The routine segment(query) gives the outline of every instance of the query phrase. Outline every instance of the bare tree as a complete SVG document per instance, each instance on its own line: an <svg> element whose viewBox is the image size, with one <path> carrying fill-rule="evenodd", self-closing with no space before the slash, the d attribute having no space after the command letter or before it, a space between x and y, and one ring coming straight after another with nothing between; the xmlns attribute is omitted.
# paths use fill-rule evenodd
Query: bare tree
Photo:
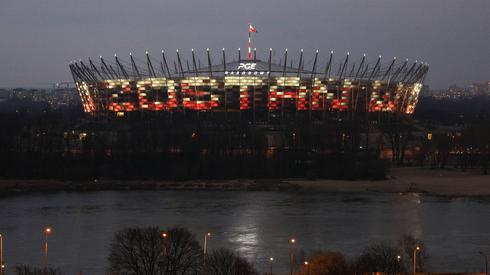
<svg viewBox="0 0 490 275"><path fill-rule="evenodd" d="M228 249L218 249L209 254L206 259L205 274L208 275L257 275L259 274L251 264L245 259L241 257L232 251Z"/></svg>
<svg viewBox="0 0 490 275"><path fill-rule="evenodd" d="M163 243L160 236L160 230L156 227L150 227L146 228L130 228L124 229L116 233L111 243L109 260L111 272L119 274L136 275L157 275L159 270L159 265L163 252L162 247Z"/></svg>
<svg viewBox="0 0 490 275"><path fill-rule="evenodd" d="M160 274L177 275L195 274L199 272L202 266L202 262L203 256L201 246L196 240L195 235L184 228L180 227L173 227L167 231L168 233L168 240L164 240L162 245L164 252L163 262Z"/></svg>
<svg viewBox="0 0 490 275"><path fill-rule="evenodd" d="M393 274L405 272L402 254L400 250L394 247L390 243L384 242L380 242L382 243L372 245L366 248L359 257L355 260L352 269L357 273L370 273L381 272L385 274Z"/></svg>
<svg viewBox="0 0 490 275"><path fill-rule="evenodd" d="M197 274L202 264L202 255L201 248L194 235L185 229L178 227L172 228L166 231L166 238L162 238L162 230L156 227L150 227L146 228L130 228L124 229L116 233L111 243L110 255L109 256L110 270L112 273L129 275L158 275L165 274L178 275Z"/></svg>
<svg viewBox="0 0 490 275"><path fill-rule="evenodd" d="M406 149L407 149L408 142L412 137L413 126L413 122L410 117L401 115L393 114L383 114L380 118L380 120L378 124L378 128L388 140L391 147L392 155L392 161L398 165L402 165L404 161Z"/></svg>
<svg viewBox="0 0 490 275"><path fill-rule="evenodd" d="M481 166L483 174L487 175L490 161L490 118L484 115L480 115L478 119L465 128L463 132L464 146L466 149L470 148L470 151L479 158L479 162Z"/></svg>

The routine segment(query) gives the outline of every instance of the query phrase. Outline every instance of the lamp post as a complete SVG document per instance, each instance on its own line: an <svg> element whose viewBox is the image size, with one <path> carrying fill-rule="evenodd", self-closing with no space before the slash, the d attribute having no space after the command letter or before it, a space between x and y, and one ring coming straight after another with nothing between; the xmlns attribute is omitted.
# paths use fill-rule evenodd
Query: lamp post
<svg viewBox="0 0 490 275"><path fill-rule="evenodd" d="M3 270L4 272L3 254L3 236L4 235L0 234L0 275L3 275L4 274Z"/></svg>
<svg viewBox="0 0 490 275"><path fill-rule="evenodd" d="M204 239L204 248L203 253L204 251L203 255L204 259L204 265L205 265L207 250L207 240L211 237L211 233L209 232L205 234Z"/></svg>
<svg viewBox="0 0 490 275"><path fill-rule="evenodd" d="M480 254L484 257L485 261L485 275L488 275L488 265L489 259L488 255L487 255L480 251L479 254Z"/></svg>
<svg viewBox="0 0 490 275"><path fill-rule="evenodd" d="M307 270L306 275L308 275L310 274L310 270L308 261L305 261L304 264L306 267L306 272Z"/></svg>
<svg viewBox="0 0 490 275"><path fill-rule="evenodd" d="M401 272L400 271L401 267L400 269L401 256L399 255L396 256L397 266L397 272Z"/></svg>
<svg viewBox="0 0 490 275"><path fill-rule="evenodd" d="M273 274L272 269L272 267L274 259L273 257L270 257L269 261L270 259L270 275L272 275Z"/></svg>
<svg viewBox="0 0 490 275"><path fill-rule="evenodd" d="M291 238L290 241L291 246L290 257L290 275L294 275L295 267L295 248L296 240L293 238Z"/></svg>
<svg viewBox="0 0 490 275"><path fill-rule="evenodd" d="M162 232L161 237L162 235L163 243L163 256L166 257L168 253L167 250L167 242L168 234L166 232Z"/></svg>
<svg viewBox="0 0 490 275"><path fill-rule="evenodd" d="M44 244L44 266L45 272L47 272L48 266L48 237L52 232L52 228L50 227L46 227L44 230L44 235L45 239Z"/></svg>
<svg viewBox="0 0 490 275"><path fill-rule="evenodd" d="M413 256L413 274L415 275L416 273L416 266L417 256L417 252L421 249L419 245L416 245L415 249L414 247Z"/></svg>

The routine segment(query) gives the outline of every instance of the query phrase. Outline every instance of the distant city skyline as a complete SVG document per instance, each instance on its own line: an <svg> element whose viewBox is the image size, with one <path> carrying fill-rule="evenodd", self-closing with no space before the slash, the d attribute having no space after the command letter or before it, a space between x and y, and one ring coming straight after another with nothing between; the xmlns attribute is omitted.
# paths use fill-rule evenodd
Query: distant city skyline
<svg viewBox="0 0 490 275"><path fill-rule="evenodd" d="M490 81L490 37L488 33L490 26L490 0L461 1L457 0L372 0L368 1L350 0L317 0L295 1L288 0L244 1L214 0L205 1L193 0L184 1L172 0L167 1L149 0L142 1L116 0L97 1L51 0L34 2L6 0L0 3L0 87L46 87L55 82L72 81L68 66L69 62L76 59L96 58L100 55L110 58L116 53L126 59L130 51L142 58L146 49L154 56L158 56L162 48L171 53L178 48L185 54L193 48L202 54L208 47L216 54L224 47L230 50L246 46L247 25L250 20L258 30L254 42L259 52L265 53L270 47L278 51L277 60L285 48L298 53L301 47L310 56L318 48L323 62L333 49L339 59L349 52L353 58L360 58L364 52L373 60L381 53L386 62L396 56L400 59L421 60L430 64L430 69L426 84L435 89L445 88L452 84L464 86Z"/></svg>

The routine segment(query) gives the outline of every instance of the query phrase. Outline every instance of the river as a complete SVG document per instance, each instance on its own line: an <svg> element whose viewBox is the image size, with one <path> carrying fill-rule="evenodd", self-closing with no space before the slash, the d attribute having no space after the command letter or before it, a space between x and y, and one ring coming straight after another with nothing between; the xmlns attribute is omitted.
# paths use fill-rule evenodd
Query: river
<svg viewBox="0 0 490 275"><path fill-rule="evenodd" d="M317 249L341 251L349 258L356 257L367 245L381 241L389 241L395 244L407 232L423 240L431 256L430 269L440 271L481 271L484 263L479 251L490 253L490 200L465 198L451 199L425 196L371 193L311 193L289 192L203 191L106 191L84 193L72 192L42 193L25 194L0 198L0 232L4 237L4 260L8 270L16 264L23 263L41 266L43 257L43 228L48 225L54 229L49 238L50 265L58 267L67 274L105 274L109 244L114 232L125 227L154 225L163 226L181 225L193 231L201 242L205 232L210 231L213 235L208 244L209 248L228 247L246 257L262 272L268 271L269 257L275 257L274 270L286 272L288 266L289 238L296 237L297 247L304 249L306 256Z"/></svg>

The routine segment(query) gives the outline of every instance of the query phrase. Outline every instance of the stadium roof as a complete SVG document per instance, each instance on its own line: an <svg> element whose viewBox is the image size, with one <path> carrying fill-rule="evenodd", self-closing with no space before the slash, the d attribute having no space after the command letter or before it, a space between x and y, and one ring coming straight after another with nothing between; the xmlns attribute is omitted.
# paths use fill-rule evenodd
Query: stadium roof
<svg viewBox="0 0 490 275"><path fill-rule="evenodd" d="M253 60L243 59L226 62L224 49L221 58L212 57L207 50L207 57L199 58L193 51L191 56L186 58L177 51L176 58L166 56L163 50L161 59L152 61L147 51L144 59L137 60L131 53L129 62L119 58L115 55L113 61L100 57L100 61L93 62L89 57L88 62L79 61L70 63L70 68L76 79L83 80L87 82L96 82L109 79L140 79L148 77L171 77L214 76L246 76L250 75L279 77L284 76L297 76L301 77L320 76L337 79L350 78L369 81L376 80L395 82L405 82L412 83L424 78L428 70L428 64L416 61L410 64L408 60L396 60L396 57L383 63L380 55L374 62L369 63L365 55L356 59L349 58L349 54L337 61L333 60L333 52L322 59L317 50L313 58L304 59L302 50L299 59L289 58L286 50L280 62L272 60L272 51L269 52L269 58L265 61L255 58L255 52ZM297 65L292 65L291 60Z"/></svg>
<svg viewBox="0 0 490 275"><path fill-rule="evenodd" d="M259 60L240 60L238 61L234 61L223 64L209 66L204 68L199 68L196 70L191 69L183 72L187 75L208 73L219 73L227 75L266 75L270 74L273 75L277 75L282 73L286 74L299 73L303 74L312 73L312 71L306 70L303 68L294 67L282 65L266 62Z"/></svg>

